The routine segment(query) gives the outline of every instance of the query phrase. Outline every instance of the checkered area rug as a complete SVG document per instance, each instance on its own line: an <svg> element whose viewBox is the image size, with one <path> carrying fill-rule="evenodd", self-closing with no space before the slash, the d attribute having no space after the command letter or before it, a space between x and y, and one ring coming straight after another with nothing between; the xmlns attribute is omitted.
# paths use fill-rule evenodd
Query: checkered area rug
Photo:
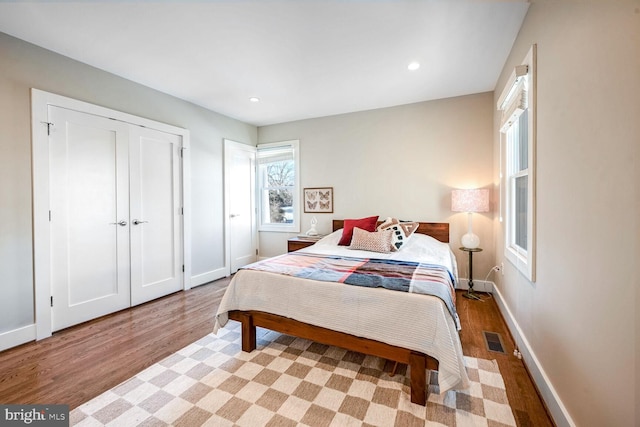
<svg viewBox="0 0 640 427"><path fill-rule="evenodd" d="M407 368L402 366L394 376L389 375L389 364L382 359L276 333L258 328L258 349L250 353L242 352L240 346L240 323L232 321L216 335L211 334L179 351L114 388L73 410L70 417L71 425L84 426L280 426L417 426L434 425L457 426L516 426L496 362L473 358L464 358L471 382L470 390L437 394L437 372L428 372L430 392L426 408L410 402Z"/></svg>

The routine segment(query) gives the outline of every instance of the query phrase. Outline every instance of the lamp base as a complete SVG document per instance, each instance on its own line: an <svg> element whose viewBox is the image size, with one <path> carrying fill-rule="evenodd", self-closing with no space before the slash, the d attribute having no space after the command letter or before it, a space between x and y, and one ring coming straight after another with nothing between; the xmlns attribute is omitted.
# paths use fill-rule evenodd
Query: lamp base
<svg viewBox="0 0 640 427"><path fill-rule="evenodd" d="M477 300L482 300L482 299L476 292L471 289L466 292L467 293L462 294L462 296L468 299Z"/></svg>
<svg viewBox="0 0 640 427"><path fill-rule="evenodd" d="M462 246L466 248L473 249L478 248L479 246L480 241L478 236L472 233L466 233L466 234L462 236L461 240Z"/></svg>

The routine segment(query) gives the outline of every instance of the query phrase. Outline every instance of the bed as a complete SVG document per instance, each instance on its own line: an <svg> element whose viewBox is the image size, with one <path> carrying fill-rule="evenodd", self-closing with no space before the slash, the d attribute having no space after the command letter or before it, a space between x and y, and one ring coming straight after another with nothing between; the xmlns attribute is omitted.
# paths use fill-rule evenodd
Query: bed
<svg viewBox="0 0 640 427"><path fill-rule="evenodd" d="M411 402L425 406L427 392L425 369L438 369L439 393L468 388L468 383L459 336L459 324L455 310L455 299L453 310L441 297L412 292L400 292L382 287L355 286L315 279L316 272L309 267L304 269L307 278L271 271L273 264L289 264L298 269L297 263L340 256L339 260L364 259L371 260L388 259L392 262L431 265L447 271L453 283L457 277L457 267L449 246L449 226L445 223L419 223L417 230L408 240L405 249L389 254L380 254L337 246L344 223L340 220L333 220L333 233L305 249L253 264L238 271L229 284L216 315L214 333L231 318L242 323L242 351L251 352L256 348L256 327L261 327L282 333L379 357L408 365L410 386Z"/></svg>

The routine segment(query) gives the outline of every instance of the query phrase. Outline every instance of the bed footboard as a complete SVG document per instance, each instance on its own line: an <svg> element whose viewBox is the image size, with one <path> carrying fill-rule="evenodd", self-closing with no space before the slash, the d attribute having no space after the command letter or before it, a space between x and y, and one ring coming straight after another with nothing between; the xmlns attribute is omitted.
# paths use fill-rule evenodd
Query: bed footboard
<svg viewBox="0 0 640 427"><path fill-rule="evenodd" d="M257 326L324 344L331 345L409 365L410 373L411 402L425 406L427 389L426 380L426 369L437 369L438 365L437 360L426 354L368 339L308 324L284 317L259 311L229 311L229 318L241 322L242 326L242 351L252 352L256 347L256 330Z"/></svg>

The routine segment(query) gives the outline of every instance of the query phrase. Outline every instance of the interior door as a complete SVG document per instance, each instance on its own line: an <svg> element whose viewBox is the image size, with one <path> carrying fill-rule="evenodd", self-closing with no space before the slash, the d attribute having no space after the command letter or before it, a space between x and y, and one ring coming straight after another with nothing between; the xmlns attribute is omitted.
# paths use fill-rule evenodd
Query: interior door
<svg viewBox="0 0 640 427"><path fill-rule="evenodd" d="M131 125L130 136L130 205L131 223L130 227L131 239L131 297L133 306L183 289L183 261L181 247L182 236L181 193L181 170L180 152L182 144L181 137L151 129Z"/></svg>
<svg viewBox="0 0 640 427"><path fill-rule="evenodd" d="M228 140L225 140L225 160L226 198L228 202L228 232L231 273L235 273L240 267L256 261L257 257L257 232L255 210L255 167L256 151L254 147Z"/></svg>
<svg viewBox="0 0 640 427"><path fill-rule="evenodd" d="M130 306L129 207L128 124L104 118L49 105L50 137L50 190L52 329L57 330L125 308Z"/></svg>

